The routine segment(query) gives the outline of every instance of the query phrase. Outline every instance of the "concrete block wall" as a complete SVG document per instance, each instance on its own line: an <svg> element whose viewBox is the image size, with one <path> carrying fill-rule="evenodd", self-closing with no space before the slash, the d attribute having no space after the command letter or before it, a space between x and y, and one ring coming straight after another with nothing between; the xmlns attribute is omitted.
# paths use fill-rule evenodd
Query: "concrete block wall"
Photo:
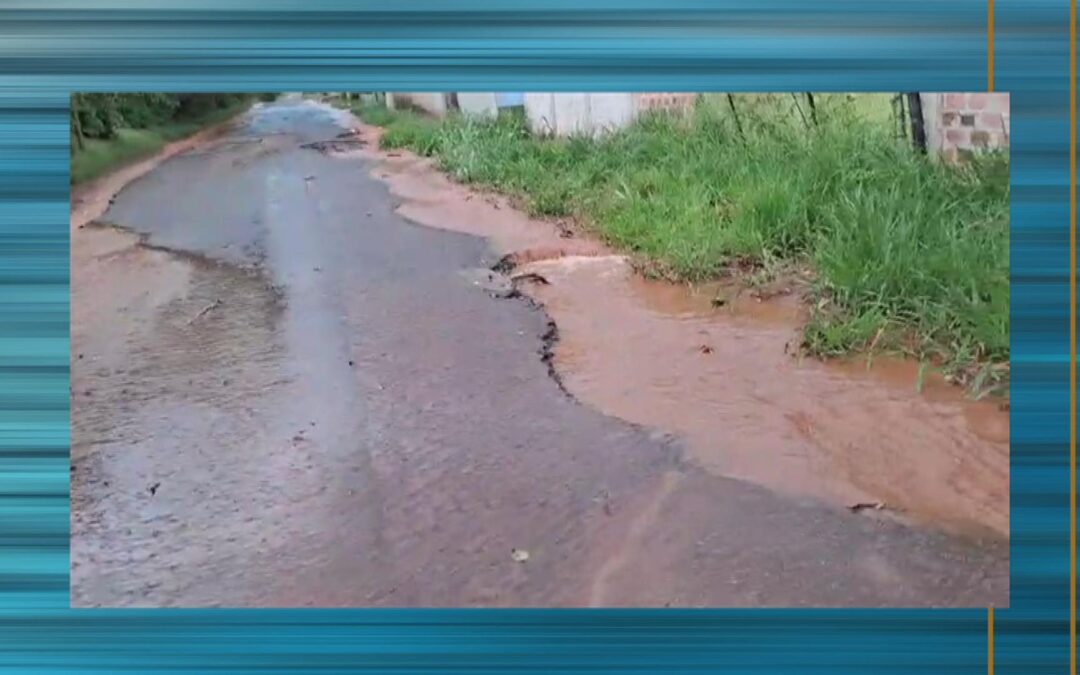
<svg viewBox="0 0 1080 675"><path fill-rule="evenodd" d="M643 111L662 109L671 110L685 110L692 106L698 95L693 93L525 93L525 112L531 128L535 133L568 136L579 134L597 135L610 130L626 127Z"/></svg>
<svg viewBox="0 0 1080 675"><path fill-rule="evenodd" d="M593 93L588 95L589 115L589 122L586 127L587 133L596 134L628 126L633 120L637 113L635 95L623 93Z"/></svg>
<svg viewBox="0 0 1080 675"><path fill-rule="evenodd" d="M533 132L544 135L570 136L577 135L598 135L608 130L627 126L637 113L635 95L627 93L525 93L524 104L526 117Z"/></svg>
<svg viewBox="0 0 1080 675"><path fill-rule="evenodd" d="M1008 147L1010 135L1009 95L1005 93L965 93L943 92L921 94L928 150L939 153L946 159L952 161L982 150Z"/></svg>
<svg viewBox="0 0 1080 675"><path fill-rule="evenodd" d="M548 135L569 136L581 134L595 136L610 130L628 126L641 111L660 109L688 109L693 103L697 94L689 93L527 93L523 95L525 113L531 129L536 133ZM427 92L393 92L386 95L387 105L392 108L415 107L437 117L445 116L449 112L448 94ZM455 96L458 107L466 114L491 117L498 114L499 100L497 93L458 92Z"/></svg>
<svg viewBox="0 0 1080 675"><path fill-rule="evenodd" d="M486 117L495 117L498 113L497 97L495 93L478 93L458 92L457 99L460 110L465 114Z"/></svg>

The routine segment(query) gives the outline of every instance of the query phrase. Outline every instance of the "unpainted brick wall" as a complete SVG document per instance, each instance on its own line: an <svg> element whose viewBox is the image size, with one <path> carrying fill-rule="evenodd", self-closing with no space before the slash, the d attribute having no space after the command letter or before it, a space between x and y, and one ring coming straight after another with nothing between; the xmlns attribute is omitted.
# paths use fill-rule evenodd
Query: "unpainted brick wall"
<svg viewBox="0 0 1080 675"><path fill-rule="evenodd" d="M697 94L693 93L640 93L637 98L638 109L642 111L662 109L671 110L679 110L686 109L692 106Z"/></svg>
<svg viewBox="0 0 1080 675"><path fill-rule="evenodd" d="M957 160L981 150L1000 148L1008 148L1010 136L1009 94L1005 93L946 93L923 93L921 97L926 128L928 149L939 152L946 160Z"/></svg>

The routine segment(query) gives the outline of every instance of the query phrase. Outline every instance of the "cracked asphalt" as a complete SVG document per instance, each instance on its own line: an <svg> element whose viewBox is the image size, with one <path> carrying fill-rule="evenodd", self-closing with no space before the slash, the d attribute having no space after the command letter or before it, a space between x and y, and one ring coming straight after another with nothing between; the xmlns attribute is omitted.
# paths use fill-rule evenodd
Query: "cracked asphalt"
<svg viewBox="0 0 1080 675"><path fill-rule="evenodd" d="M72 234L72 604L76 606L669 606L1005 606L1008 601L1008 544L971 543L709 474L685 460L680 439L599 413L560 390L542 355L556 333L541 307L473 282L499 259L483 239L412 224L395 212L398 202L371 173L371 159L333 157L305 145L334 139L349 123L343 113L310 101L287 99L256 107L225 136L169 160L122 190L101 220Z"/></svg>

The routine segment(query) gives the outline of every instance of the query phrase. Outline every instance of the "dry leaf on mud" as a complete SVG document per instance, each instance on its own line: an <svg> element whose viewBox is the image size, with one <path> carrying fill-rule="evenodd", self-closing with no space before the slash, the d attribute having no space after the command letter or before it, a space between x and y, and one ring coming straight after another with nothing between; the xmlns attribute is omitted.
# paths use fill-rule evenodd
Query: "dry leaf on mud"
<svg viewBox="0 0 1080 675"><path fill-rule="evenodd" d="M511 550L511 559L516 562L520 563L524 563L529 559L530 555L527 550L515 548Z"/></svg>

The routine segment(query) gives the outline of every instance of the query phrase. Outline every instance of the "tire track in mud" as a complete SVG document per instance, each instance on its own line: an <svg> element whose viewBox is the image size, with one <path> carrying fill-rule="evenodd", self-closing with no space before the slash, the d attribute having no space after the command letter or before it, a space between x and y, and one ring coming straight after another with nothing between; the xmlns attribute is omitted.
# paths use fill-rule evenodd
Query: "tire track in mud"
<svg viewBox="0 0 1080 675"><path fill-rule="evenodd" d="M660 511L665 501L685 477L682 473L670 471L663 474L657 487L644 505L637 508L622 537L617 549L604 559L592 579L590 586L588 603L590 607L605 607L613 604L613 599L609 597L612 581L627 565L629 560L641 554L647 532L656 526Z"/></svg>

